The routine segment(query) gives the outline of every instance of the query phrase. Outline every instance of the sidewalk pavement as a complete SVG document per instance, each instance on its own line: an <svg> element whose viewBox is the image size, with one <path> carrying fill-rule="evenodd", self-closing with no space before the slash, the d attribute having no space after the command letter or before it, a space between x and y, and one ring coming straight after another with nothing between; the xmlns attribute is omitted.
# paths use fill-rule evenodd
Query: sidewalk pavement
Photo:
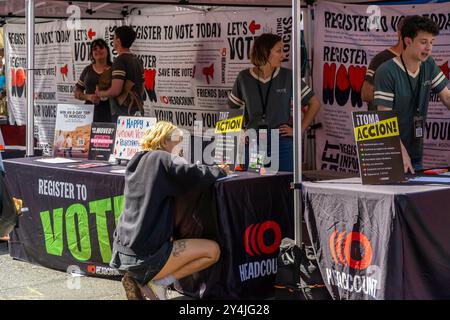
<svg viewBox="0 0 450 320"><path fill-rule="evenodd" d="M99 278L79 276L75 277L67 273L50 269L13 259L9 255L6 243L0 241L0 300L126 300L125 292L120 281ZM171 292L171 298L182 298L177 292Z"/></svg>

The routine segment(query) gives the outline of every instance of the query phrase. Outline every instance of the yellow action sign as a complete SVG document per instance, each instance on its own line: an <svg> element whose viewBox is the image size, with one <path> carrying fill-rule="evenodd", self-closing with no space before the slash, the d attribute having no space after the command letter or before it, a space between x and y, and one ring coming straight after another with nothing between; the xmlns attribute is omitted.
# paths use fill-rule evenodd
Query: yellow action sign
<svg viewBox="0 0 450 320"><path fill-rule="evenodd" d="M237 132L241 130L242 129L243 121L243 115L235 117L228 119L222 120L217 122L215 128L215 133L220 133Z"/></svg>
<svg viewBox="0 0 450 320"><path fill-rule="evenodd" d="M390 137L399 135L398 122L396 117L386 119L378 122L365 125L361 126L355 128L355 137L356 141L363 141Z"/></svg>

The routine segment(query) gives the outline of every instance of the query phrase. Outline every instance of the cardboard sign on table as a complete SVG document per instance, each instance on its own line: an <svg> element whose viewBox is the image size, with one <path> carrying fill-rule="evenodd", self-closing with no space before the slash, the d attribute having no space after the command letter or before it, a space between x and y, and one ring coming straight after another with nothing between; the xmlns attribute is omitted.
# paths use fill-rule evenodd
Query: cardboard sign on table
<svg viewBox="0 0 450 320"><path fill-rule="evenodd" d="M157 119L153 117L119 117L117 121L115 141L114 146L114 150L113 154L116 159L123 160L130 160L134 155L134 154L140 150L139 142L144 135L147 130L152 128L156 123Z"/></svg>
<svg viewBox="0 0 450 320"><path fill-rule="evenodd" d="M238 162L238 147L242 130L244 118L242 110L229 110L219 113L219 120L215 126L215 135L214 164L226 164L233 169Z"/></svg>
<svg viewBox="0 0 450 320"><path fill-rule="evenodd" d="M359 161L360 175L362 180L362 184L385 184L401 182L405 180L404 173L400 142L398 120L393 111L373 111L369 112L352 112L355 137Z"/></svg>
<svg viewBox="0 0 450 320"><path fill-rule="evenodd" d="M53 150L53 156L56 157L79 158L88 158L90 139L91 125L93 120L94 106L95 105L57 104L57 110Z"/></svg>

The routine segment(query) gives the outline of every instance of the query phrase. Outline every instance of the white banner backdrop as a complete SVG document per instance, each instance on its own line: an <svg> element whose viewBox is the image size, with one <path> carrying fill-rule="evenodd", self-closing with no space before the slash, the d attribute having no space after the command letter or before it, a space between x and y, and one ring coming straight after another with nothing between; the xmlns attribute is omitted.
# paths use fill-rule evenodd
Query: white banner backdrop
<svg viewBox="0 0 450 320"><path fill-rule="evenodd" d="M249 60L249 53L255 37L266 32L274 32L282 37L287 58L283 66L291 68L291 44L292 24L291 11L287 8L254 8L237 11L212 11L204 13L179 13L158 15L149 17L139 16L130 16L125 23L134 27L137 33L137 38L131 49L142 59L145 71L145 114L160 120L168 120L182 128L193 131L195 121L201 121L204 129L213 128L218 119L219 111L226 108L227 96L239 71L251 67ZM114 57L116 53L112 49L112 40L114 28L122 23L118 21L101 21L83 20L79 30L68 30L66 21L58 21L36 25L35 50L35 134L38 139L38 147L45 149L49 148L53 140L57 103L78 103L73 97L74 87L84 67L89 64L89 46L91 41L99 37L106 39ZM21 125L26 124L25 109L26 47L25 25L8 24L5 30L6 46L7 74L12 75L8 85L8 102L10 107L11 121Z"/></svg>
<svg viewBox="0 0 450 320"><path fill-rule="evenodd" d="M128 23L134 27L138 35L137 39L132 48L144 62L146 95L145 105L146 115L155 117L159 120L167 120L182 128L193 131L195 121L201 121L204 129L213 128L218 119L219 111L226 108L227 97L239 72L252 66L249 60L249 52L255 38L263 33L270 32L280 35L284 43L284 50L287 58L283 66L291 68L291 44L292 24L291 11L286 8L265 9L261 7L236 11L214 11L203 13L178 14L147 17L133 16L128 19Z"/></svg>
<svg viewBox="0 0 450 320"><path fill-rule="evenodd" d="M324 125L316 133L316 168L345 172L359 172L356 148L352 126L351 112L368 110L366 104L361 101L360 89L362 85L366 68L375 54L397 43L397 24L401 16L417 14L428 16L439 24L440 32L434 43L432 55L448 79L449 75L448 63L450 54L450 3L416 5L382 6L353 5L328 2L319 2L315 8L314 67L313 72L314 90L321 103L321 108L316 120ZM450 113L435 94L430 99L424 146L424 167L450 166Z"/></svg>
<svg viewBox="0 0 450 320"><path fill-rule="evenodd" d="M122 23L118 21L106 21L86 20L80 22L80 28L71 30L65 21L59 21L35 25L35 88L34 92L35 98L34 118L35 126L35 135L38 139L37 147L42 148L49 155L53 140L56 116L56 104L61 103L81 103L73 97L73 91L83 69L91 62L89 58L91 41L97 38L103 38L111 44L114 28ZM10 121L19 125L26 125L25 85L26 73L26 30L24 25L8 24L5 28L6 65L8 100L8 105L11 117Z"/></svg>

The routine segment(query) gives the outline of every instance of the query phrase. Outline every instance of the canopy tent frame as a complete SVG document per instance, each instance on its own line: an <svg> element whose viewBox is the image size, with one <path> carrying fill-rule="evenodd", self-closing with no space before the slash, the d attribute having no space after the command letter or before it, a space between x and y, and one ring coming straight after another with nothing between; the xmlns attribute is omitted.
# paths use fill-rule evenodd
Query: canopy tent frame
<svg viewBox="0 0 450 320"><path fill-rule="evenodd" d="M300 107L301 77L300 23L301 11L301 0L292 0L291 4L293 21L292 35L293 77L293 111L294 134L293 141L294 165L294 180L292 186L294 194L294 215L295 241L297 245L301 245L302 239L302 230L301 225L303 212L302 211L301 193L302 175L301 161L302 156L301 111ZM27 126L26 131L26 156L30 157L34 155L34 121L33 117L34 95L34 28L35 18L34 14L35 0L26 0L26 10L25 14L27 35L27 73L26 90L27 94L26 103ZM149 0L148 4L173 4L165 2L150 2ZM144 2L136 1L126 2L132 4L137 3L141 4ZM245 6L262 7L259 5L249 5L247 1ZM78 1L81 2L92 2L99 3L104 1ZM185 4L189 4L189 1L179 1ZM278 4L271 7L280 7ZM203 5L196 2L195 5ZM207 3L202 4L207 6Z"/></svg>

